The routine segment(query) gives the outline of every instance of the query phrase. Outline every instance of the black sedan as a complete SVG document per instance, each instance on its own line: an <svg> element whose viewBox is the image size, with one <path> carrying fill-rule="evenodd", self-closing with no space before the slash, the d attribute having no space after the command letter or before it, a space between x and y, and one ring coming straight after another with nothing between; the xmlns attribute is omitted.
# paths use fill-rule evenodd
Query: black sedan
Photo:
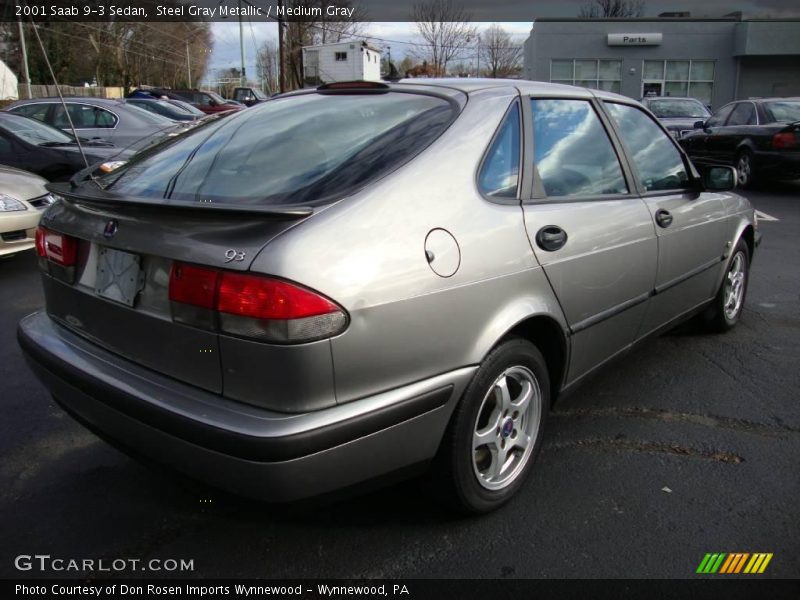
<svg viewBox="0 0 800 600"><path fill-rule="evenodd" d="M0 111L0 163L34 173L51 181L65 181L85 166L75 138L51 126L31 118ZM82 140L82 146L89 164L108 160L120 154L120 149L106 142Z"/></svg>
<svg viewBox="0 0 800 600"><path fill-rule="evenodd" d="M800 98L770 98L764 99L736 101L722 107L709 119L695 123L696 130L683 136L679 141L694 162L699 165L733 165L737 169L740 187L747 188L760 181L772 179L790 180L800 178Z"/></svg>
<svg viewBox="0 0 800 600"><path fill-rule="evenodd" d="M712 115L707 107L700 101L694 98L678 97L647 97L641 101L663 124L674 138L678 139L684 134L693 130L695 122L706 119Z"/></svg>

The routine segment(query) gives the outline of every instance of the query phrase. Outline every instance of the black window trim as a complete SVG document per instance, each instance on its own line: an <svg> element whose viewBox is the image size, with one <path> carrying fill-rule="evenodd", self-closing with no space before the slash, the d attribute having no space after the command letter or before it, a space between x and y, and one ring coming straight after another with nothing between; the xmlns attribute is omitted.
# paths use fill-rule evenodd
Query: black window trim
<svg viewBox="0 0 800 600"><path fill-rule="evenodd" d="M474 176L474 184L480 196L485 200L494 204L505 205L519 205L520 201L520 196L523 189L523 171L525 164L524 155L525 157L524 124L520 98L516 95L509 104L483 153L482 157ZM481 188L480 183L480 177L487 160L492 149L508 120L512 111L516 108L519 119L519 158L517 184L517 189L514 197L500 197L487 195Z"/></svg>
<svg viewBox="0 0 800 600"><path fill-rule="evenodd" d="M99 109L111 113L115 119L113 127L81 127L75 126L75 130L99 129L110 130L116 129L120 120L118 115L113 111L106 107L83 101L69 100L65 100L63 104L59 101L36 101L28 102L13 108L20 108L25 106L38 105L48 105L48 110L45 118L52 122L45 121L43 122L59 130L63 129L54 125L55 111L57 108L72 104L91 107L95 109Z"/></svg>
<svg viewBox="0 0 800 600"><path fill-rule="evenodd" d="M604 99L600 102L602 111L607 117L609 124L613 129L615 137L625 157L625 161L628 165L633 178L636 195L643 198L688 194L696 195L700 188L700 177L683 149L668 131L661 121L651 116L647 110L636 104L622 101L617 99ZM617 104L639 110L648 118L659 127L665 136L678 152L688 176L688 186L667 190L647 190L642 182L641 177L630 152L622 138L612 116L607 111L606 104Z"/></svg>
<svg viewBox="0 0 800 600"><path fill-rule="evenodd" d="M618 141L609 119L595 97L553 96L547 96L525 95L525 104L528 108L528 122L525 126L525 131L529 133L531 140L530 158L532 163L534 159L533 144L533 114L530 105L533 100L577 100L587 102L595 113L604 129L616 156L628 191L627 193L599 194L576 196L547 196L536 164L532 164L532 188L529 197L523 199L523 204L561 204L581 202L595 202L600 201L638 199L638 192L637 183L627 161L627 156ZM526 161L524 167L529 167Z"/></svg>

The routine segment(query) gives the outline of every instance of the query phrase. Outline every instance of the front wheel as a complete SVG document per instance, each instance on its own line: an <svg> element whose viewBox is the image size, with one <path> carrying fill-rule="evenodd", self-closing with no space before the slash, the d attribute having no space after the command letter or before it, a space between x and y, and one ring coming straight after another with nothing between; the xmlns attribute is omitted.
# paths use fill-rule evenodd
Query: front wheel
<svg viewBox="0 0 800 600"><path fill-rule="evenodd" d="M437 474L451 504L468 513L482 513L494 510L509 500L522 485L538 453L550 399L550 385L546 363L537 348L526 340L515 338L502 343L490 353L479 368L454 413L439 455Z"/></svg>
<svg viewBox="0 0 800 600"><path fill-rule="evenodd" d="M755 173L753 157L749 151L745 150L738 155L736 163L737 177L738 186L744 189L752 188L755 181Z"/></svg>
<svg viewBox="0 0 800 600"><path fill-rule="evenodd" d="M749 278L750 253L746 243L740 239L735 248L728 263L726 273L719 290L712 304L705 313L705 321L710 330L718 332L728 331L738 323L743 309Z"/></svg>

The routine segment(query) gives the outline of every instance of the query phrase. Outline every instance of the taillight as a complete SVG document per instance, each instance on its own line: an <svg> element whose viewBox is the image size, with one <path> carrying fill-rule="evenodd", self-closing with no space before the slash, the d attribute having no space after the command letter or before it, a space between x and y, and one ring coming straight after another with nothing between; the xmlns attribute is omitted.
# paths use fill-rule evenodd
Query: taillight
<svg viewBox="0 0 800 600"><path fill-rule="evenodd" d="M36 249L38 255L64 267L70 267L76 265L77 253L77 239L66 235L49 230L43 227L38 227L36 231Z"/></svg>
<svg viewBox="0 0 800 600"><path fill-rule="evenodd" d="M797 139L794 132L783 132L774 134L772 140L772 147L775 149L782 149L793 148L798 145Z"/></svg>
<svg viewBox="0 0 800 600"><path fill-rule="evenodd" d="M171 271L169 293L173 309L173 317L176 321L233 335L281 343L296 343L322 339L342 332L348 323L343 309L322 295L296 284L265 276L213 269L175 262Z"/></svg>

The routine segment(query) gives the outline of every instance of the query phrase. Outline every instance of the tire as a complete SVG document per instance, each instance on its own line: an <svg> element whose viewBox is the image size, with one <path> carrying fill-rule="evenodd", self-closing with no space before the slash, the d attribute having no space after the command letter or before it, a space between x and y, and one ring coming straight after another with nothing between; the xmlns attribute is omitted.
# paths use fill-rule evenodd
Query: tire
<svg viewBox="0 0 800 600"><path fill-rule="evenodd" d="M434 475L446 502L459 511L470 514L486 513L496 509L509 500L523 484L539 452L550 400L550 384L546 362L534 344L520 338L511 338L491 351L474 375L452 417L438 456ZM526 407L515 411L516 406L527 398Z"/></svg>
<svg viewBox="0 0 800 600"><path fill-rule="evenodd" d="M750 254L748 247L744 240L740 239L734 249L726 266L725 275L713 303L704 314L704 323L709 331L721 333L730 330L738 323L743 310L749 279Z"/></svg>
<svg viewBox="0 0 800 600"><path fill-rule="evenodd" d="M752 153L748 150L742 150L737 156L735 165L737 173L738 184L741 189L749 189L753 188L757 180Z"/></svg>

